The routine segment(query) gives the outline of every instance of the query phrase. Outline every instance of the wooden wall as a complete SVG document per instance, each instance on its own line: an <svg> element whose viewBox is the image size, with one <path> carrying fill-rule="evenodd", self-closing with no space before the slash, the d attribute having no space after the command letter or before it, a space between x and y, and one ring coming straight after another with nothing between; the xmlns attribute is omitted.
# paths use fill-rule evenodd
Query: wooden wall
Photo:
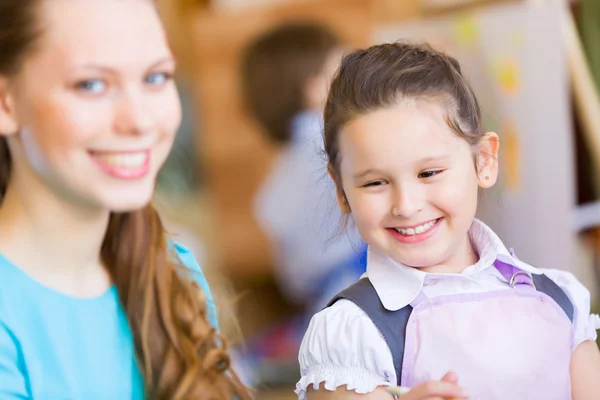
<svg viewBox="0 0 600 400"><path fill-rule="evenodd" d="M252 201L255 193L270 167L276 151L263 137L258 127L245 113L239 89L239 60L242 51L250 40L263 31L284 20L304 18L319 20L329 25L352 45L361 46L368 44L372 23L373 8L369 0L312 0L295 2L232 14L202 12L195 8L195 12L176 18L179 35L173 39L186 73L192 78L188 82L194 88L201 124L198 135L197 150L207 176L215 220L215 232L221 267L226 268L227 272L239 278L255 279L270 274L270 250L265 237L252 217Z"/></svg>

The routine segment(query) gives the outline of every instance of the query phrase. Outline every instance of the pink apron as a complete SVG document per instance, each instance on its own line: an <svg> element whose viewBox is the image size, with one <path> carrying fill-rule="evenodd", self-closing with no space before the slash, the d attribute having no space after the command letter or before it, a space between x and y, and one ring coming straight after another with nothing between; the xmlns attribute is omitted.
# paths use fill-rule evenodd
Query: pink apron
<svg viewBox="0 0 600 400"><path fill-rule="evenodd" d="M457 372L460 386L465 388L471 400L571 400L569 365L573 343L572 305L562 290L543 275L531 275L509 264L497 261L495 265L505 278L511 288L484 293L443 296L429 299L422 294L409 306L397 311L385 310L379 299L373 300L374 289L368 279L363 279L336 297L330 304L342 298L353 301L366 312L386 339L397 367L398 384L411 387L425 381L438 380L448 371ZM536 290L536 283L543 287Z"/></svg>

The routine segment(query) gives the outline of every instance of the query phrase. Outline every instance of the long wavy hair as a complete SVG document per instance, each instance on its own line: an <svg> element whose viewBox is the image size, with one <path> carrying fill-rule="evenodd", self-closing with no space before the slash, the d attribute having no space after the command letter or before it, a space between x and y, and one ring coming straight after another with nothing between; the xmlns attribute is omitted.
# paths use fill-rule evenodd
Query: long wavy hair
<svg viewBox="0 0 600 400"><path fill-rule="evenodd" d="M160 217L151 204L140 210L126 213L111 214L109 224L101 249L101 259L106 266L118 290L119 298L128 318L134 338L138 362L146 384L148 397L154 399L251 399L250 394L231 369L225 342L207 319L207 309L205 296L193 278L192 273L180 263L170 249ZM40 34L37 10L39 0L0 0L0 74L9 77L19 72L21 62L34 47ZM10 181L12 160L5 137L0 137L0 206Z"/></svg>

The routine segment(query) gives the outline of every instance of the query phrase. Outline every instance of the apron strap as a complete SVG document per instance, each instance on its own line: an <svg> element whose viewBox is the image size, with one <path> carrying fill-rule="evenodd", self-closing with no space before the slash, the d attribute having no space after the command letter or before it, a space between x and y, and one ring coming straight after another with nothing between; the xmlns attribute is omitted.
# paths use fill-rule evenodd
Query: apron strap
<svg viewBox="0 0 600 400"><path fill-rule="evenodd" d="M574 321L574 308L573 304L564 291L553 281L545 275L541 274L542 275L533 275L533 280L537 290L547 295L553 299L561 308L565 313L571 322L572 324Z"/></svg>
<svg viewBox="0 0 600 400"><path fill-rule="evenodd" d="M532 274L522 270L515 266L507 263L497 260L493 263L495 267L507 281L511 287L515 288L519 287L528 286L536 289Z"/></svg>
<svg viewBox="0 0 600 400"><path fill-rule="evenodd" d="M513 265L497 260L494 264L496 268L509 283L510 287L517 288L530 286L534 289L547 295L555 301L561 308L572 323L574 320L574 306L564 291L553 281L544 274L532 274L522 270Z"/></svg>
<svg viewBox="0 0 600 400"><path fill-rule="evenodd" d="M364 311L374 324L382 335L391 352L395 369L397 380L396 384L400 387L402 372L402 368L405 346L405 341L406 329L413 307L409 305L396 311L390 311L385 308L381 302L372 284L368 278L363 278L337 295L328 303L327 307L329 307L339 300L344 299L351 301Z"/></svg>

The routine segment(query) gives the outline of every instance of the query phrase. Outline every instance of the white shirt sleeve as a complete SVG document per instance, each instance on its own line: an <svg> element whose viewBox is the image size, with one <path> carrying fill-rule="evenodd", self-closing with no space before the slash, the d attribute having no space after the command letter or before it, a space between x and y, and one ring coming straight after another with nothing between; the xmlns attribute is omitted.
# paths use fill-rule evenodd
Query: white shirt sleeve
<svg viewBox="0 0 600 400"><path fill-rule="evenodd" d="M595 341L597 338L597 330L600 329L600 317L595 314L591 314L591 304L590 293L580 281L571 273L566 271L553 269L541 269L542 272L556 283L566 294L572 302L574 309L574 348L584 341L590 340Z"/></svg>
<svg viewBox="0 0 600 400"><path fill-rule="evenodd" d="M348 300L340 300L331 307L327 308L314 316L304 337L299 354L301 377L295 388L300 400L306 399L307 388L311 385L317 390L322 382L325 389L332 391L341 386L360 394L371 393L376 387L394 385L396 381L396 375L390 350L379 331L363 310Z"/></svg>

